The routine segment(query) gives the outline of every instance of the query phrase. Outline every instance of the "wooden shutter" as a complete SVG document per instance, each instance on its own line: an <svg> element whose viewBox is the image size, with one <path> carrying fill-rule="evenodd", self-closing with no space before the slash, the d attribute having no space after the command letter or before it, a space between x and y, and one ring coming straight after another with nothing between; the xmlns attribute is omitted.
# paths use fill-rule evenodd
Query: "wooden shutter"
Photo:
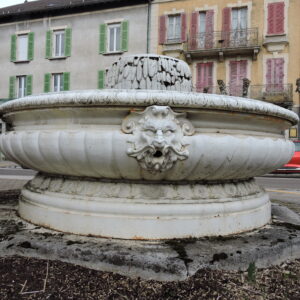
<svg viewBox="0 0 300 300"><path fill-rule="evenodd" d="M166 20L167 16L163 16L165 15L159 17L159 44L164 44L166 39Z"/></svg>
<svg viewBox="0 0 300 300"><path fill-rule="evenodd" d="M205 43L205 48L212 48L213 46L213 40L214 22L214 10L210 10L206 11L206 26Z"/></svg>
<svg viewBox="0 0 300 300"><path fill-rule="evenodd" d="M16 77L14 76L10 76L9 79L9 99L14 99L15 97L15 93Z"/></svg>
<svg viewBox="0 0 300 300"><path fill-rule="evenodd" d="M187 35L186 34L187 27L186 24L187 20L186 19L186 13L182 13L181 16L181 42L185 42L186 40Z"/></svg>
<svg viewBox="0 0 300 300"><path fill-rule="evenodd" d="M72 29L70 28L66 28L65 31L65 47L64 51L65 56L71 56L71 51L72 35Z"/></svg>
<svg viewBox="0 0 300 300"><path fill-rule="evenodd" d="M16 60L16 55L17 39L17 35L12 35L11 38L11 45L10 60L13 62L17 61Z"/></svg>
<svg viewBox="0 0 300 300"><path fill-rule="evenodd" d="M46 58L51 58L52 56L52 32L50 29L48 32L47 30L46 37L46 52L45 54Z"/></svg>
<svg viewBox="0 0 300 300"><path fill-rule="evenodd" d="M191 16L191 20L190 37L190 49L193 50L197 49L198 43L198 25L199 13L197 12L193 12Z"/></svg>
<svg viewBox="0 0 300 300"><path fill-rule="evenodd" d="M229 7L225 7L222 12L222 36L223 44L221 44L225 47L228 47L230 43L230 39L231 21L231 8Z"/></svg>
<svg viewBox="0 0 300 300"><path fill-rule="evenodd" d="M63 72L63 89L64 91L68 91L70 88L70 74L69 72L65 72L64 74Z"/></svg>
<svg viewBox="0 0 300 300"><path fill-rule="evenodd" d="M51 75L50 73L46 73L44 76L44 91L45 93L50 92L51 79Z"/></svg>
<svg viewBox="0 0 300 300"><path fill-rule="evenodd" d="M105 70L102 70L98 71L98 89L104 89L105 87Z"/></svg>
<svg viewBox="0 0 300 300"><path fill-rule="evenodd" d="M278 58L276 59L275 60L276 76L276 83L281 85L283 84L284 76L284 59L282 58Z"/></svg>
<svg viewBox="0 0 300 300"><path fill-rule="evenodd" d="M28 35L28 60L33 60L34 54L34 33L32 32L31 31Z"/></svg>
<svg viewBox="0 0 300 300"><path fill-rule="evenodd" d="M268 6L268 28L267 33L270 34L274 34L275 32L275 3L269 3Z"/></svg>
<svg viewBox="0 0 300 300"><path fill-rule="evenodd" d="M107 29L107 25L105 24L101 24L99 30L99 53L101 54L106 53L106 39Z"/></svg>
<svg viewBox="0 0 300 300"><path fill-rule="evenodd" d="M207 80L206 84L206 87L210 87L209 92L212 92L213 80L213 62L208 62L210 63L206 63L206 79L207 77L206 82Z"/></svg>
<svg viewBox="0 0 300 300"><path fill-rule="evenodd" d="M26 78L26 96L31 95L32 93L32 75L27 75Z"/></svg>
<svg viewBox="0 0 300 300"><path fill-rule="evenodd" d="M213 62L210 62L206 63L198 63L197 66L197 73L196 84L197 92L203 92L203 89L207 87L209 87L209 92L212 92L213 80Z"/></svg>
<svg viewBox="0 0 300 300"><path fill-rule="evenodd" d="M128 37L129 35L128 36L129 31L128 33L129 27L129 22L127 21L123 21L121 24L121 50L124 51L128 51Z"/></svg>
<svg viewBox="0 0 300 300"><path fill-rule="evenodd" d="M284 32L284 2L277 2L279 3L274 3L276 4L275 13L275 33L278 34L283 34Z"/></svg>
<svg viewBox="0 0 300 300"><path fill-rule="evenodd" d="M268 6L268 28L267 33L270 34L280 34L284 33L284 6L285 6L284 2L276 2L274 3L269 3Z"/></svg>
<svg viewBox="0 0 300 300"><path fill-rule="evenodd" d="M230 67L229 89L230 95L234 95L235 96L237 95L237 91L238 87L237 88L238 74L238 61L230 61L229 65Z"/></svg>

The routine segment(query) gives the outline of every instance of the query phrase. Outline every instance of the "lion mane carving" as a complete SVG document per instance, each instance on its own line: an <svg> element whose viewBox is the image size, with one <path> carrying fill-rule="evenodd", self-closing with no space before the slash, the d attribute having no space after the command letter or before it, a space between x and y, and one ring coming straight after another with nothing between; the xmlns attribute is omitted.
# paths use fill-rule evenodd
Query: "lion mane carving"
<svg viewBox="0 0 300 300"><path fill-rule="evenodd" d="M194 127L185 117L185 113L175 113L169 106L149 106L142 113L135 112L131 112L123 122L122 127L123 133L132 134L132 138L128 140L131 146L127 150L127 154L132 157L136 158L142 168L152 173L164 172L172 168L177 160L186 160L189 156L188 145L182 142L184 135L194 135Z"/></svg>

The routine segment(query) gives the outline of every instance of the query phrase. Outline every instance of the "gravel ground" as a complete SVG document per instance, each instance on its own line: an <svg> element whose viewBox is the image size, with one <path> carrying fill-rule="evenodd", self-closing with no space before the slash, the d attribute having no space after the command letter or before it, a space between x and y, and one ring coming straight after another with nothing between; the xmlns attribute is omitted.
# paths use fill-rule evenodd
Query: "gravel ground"
<svg viewBox="0 0 300 300"><path fill-rule="evenodd" d="M252 265L247 272L232 272L204 269L199 271L193 276L187 280L179 282L168 282L148 281L137 278L133 279L112 273L97 271L58 261L51 261L29 258L15 257L0 258L0 299L85 299L147 299L151 300L166 299L228 299L232 300L261 299L300 299L300 260L285 263L279 266L258 270Z"/></svg>

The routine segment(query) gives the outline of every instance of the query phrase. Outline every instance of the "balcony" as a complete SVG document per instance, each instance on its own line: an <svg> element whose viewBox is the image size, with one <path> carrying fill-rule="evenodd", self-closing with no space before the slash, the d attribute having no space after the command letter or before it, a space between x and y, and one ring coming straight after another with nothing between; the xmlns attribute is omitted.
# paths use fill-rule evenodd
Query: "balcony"
<svg viewBox="0 0 300 300"><path fill-rule="evenodd" d="M275 104L279 105L286 108L291 108L293 104L293 85L291 84L270 84L266 85L254 85L250 86L250 93L249 97L255 99L261 100Z"/></svg>
<svg viewBox="0 0 300 300"><path fill-rule="evenodd" d="M226 94L234 96L243 97L265 101L274 104L287 108L291 108L293 105L293 84L269 84L267 85L250 85L249 87L247 96L243 96L243 85L226 86L225 88ZM204 93L222 94L218 86L210 86L208 87L194 87L192 91Z"/></svg>
<svg viewBox="0 0 300 300"><path fill-rule="evenodd" d="M260 50L258 35L258 28L252 28L250 29L238 30L227 32L219 31L200 33L195 36L190 36L187 42L187 50L185 51L186 59L189 60L205 57L219 57L219 61L223 61L224 56L235 55L252 55L254 60L256 60L257 55Z"/></svg>

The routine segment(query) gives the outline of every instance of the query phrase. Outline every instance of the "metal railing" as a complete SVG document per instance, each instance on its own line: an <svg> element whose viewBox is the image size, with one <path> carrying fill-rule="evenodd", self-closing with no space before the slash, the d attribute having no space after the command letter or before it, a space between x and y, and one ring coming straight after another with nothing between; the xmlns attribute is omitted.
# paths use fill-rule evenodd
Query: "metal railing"
<svg viewBox="0 0 300 300"><path fill-rule="evenodd" d="M262 100L268 102L281 104L284 103L291 103L293 98L293 84L267 84L265 85L250 85L248 91L247 96L243 95L243 85L230 85L225 87L225 91L227 95L242 97L245 97L253 99ZM219 86L193 86L193 92L218 94L223 94L220 90Z"/></svg>
<svg viewBox="0 0 300 300"><path fill-rule="evenodd" d="M215 49L230 48L251 47L258 46L258 28L246 28L248 29L229 31L228 32L222 31L218 31L199 33L195 35L190 35L188 41L188 50L198 50Z"/></svg>
<svg viewBox="0 0 300 300"><path fill-rule="evenodd" d="M251 85L250 88L250 98L262 100L269 102L277 103L290 102L292 101L293 93L293 85L291 84L268 84L264 85Z"/></svg>

